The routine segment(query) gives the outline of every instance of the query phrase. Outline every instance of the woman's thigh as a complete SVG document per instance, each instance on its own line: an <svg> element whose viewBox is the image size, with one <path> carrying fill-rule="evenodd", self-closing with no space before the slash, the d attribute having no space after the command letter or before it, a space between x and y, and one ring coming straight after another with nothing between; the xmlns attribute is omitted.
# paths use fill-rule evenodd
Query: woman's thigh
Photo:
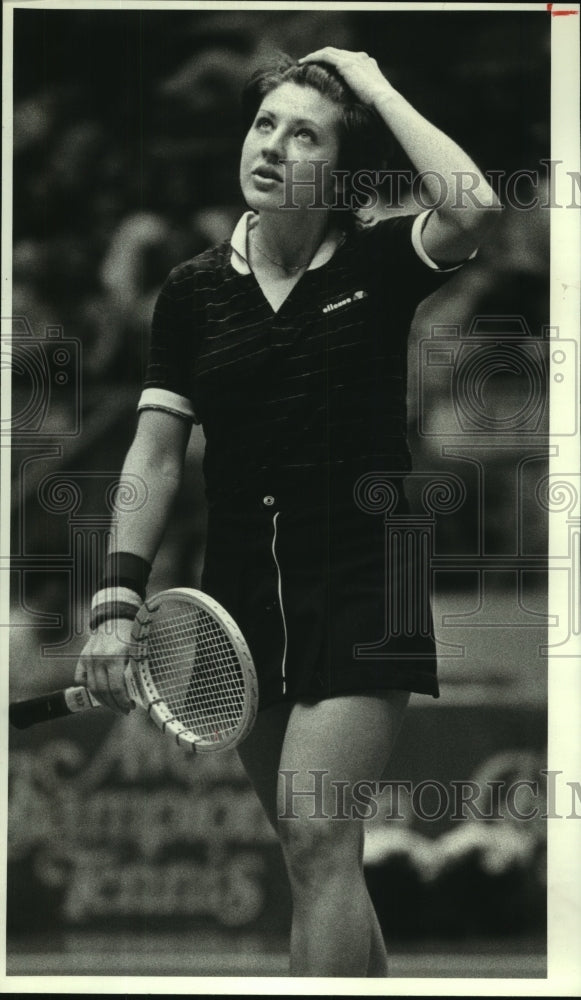
<svg viewBox="0 0 581 1000"><path fill-rule="evenodd" d="M359 783L368 782L373 785L381 779L398 736L410 695L408 691L382 690L339 696L311 703L299 702L294 705L288 719L280 756L278 792L278 816L283 817L291 815L306 819L313 818L313 811L323 819L337 814L338 802L348 811L353 803L354 790Z"/></svg>
<svg viewBox="0 0 581 1000"><path fill-rule="evenodd" d="M259 712L254 728L238 750L240 759L273 827L277 827L279 818L287 813L290 799L293 814L312 816L315 799L320 799L319 812L332 815L336 812L337 793L345 804L352 802L353 788L357 782L380 780L398 735L409 699L409 692L392 690L334 697L316 702L278 703ZM306 791L312 795L295 796L295 791ZM342 782L339 787L331 781Z"/></svg>
<svg viewBox="0 0 581 1000"><path fill-rule="evenodd" d="M292 709L292 703L275 703L259 712L254 727L238 749L238 755L269 819L275 831L277 827L277 790L280 758L289 716Z"/></svg>

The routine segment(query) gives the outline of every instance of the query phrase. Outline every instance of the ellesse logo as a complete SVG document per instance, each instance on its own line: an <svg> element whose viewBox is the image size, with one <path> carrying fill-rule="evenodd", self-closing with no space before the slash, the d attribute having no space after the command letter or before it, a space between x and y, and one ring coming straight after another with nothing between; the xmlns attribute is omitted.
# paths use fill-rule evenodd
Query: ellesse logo
<svg viewBox="0 0 581 1000"><path fill-rule="evenodd" d="M322 309L324 315L345 307L355 302L363 299L367 297L368 293L364 289L358 290L349 295L343 296L339 296L327 303Z"/></svg>

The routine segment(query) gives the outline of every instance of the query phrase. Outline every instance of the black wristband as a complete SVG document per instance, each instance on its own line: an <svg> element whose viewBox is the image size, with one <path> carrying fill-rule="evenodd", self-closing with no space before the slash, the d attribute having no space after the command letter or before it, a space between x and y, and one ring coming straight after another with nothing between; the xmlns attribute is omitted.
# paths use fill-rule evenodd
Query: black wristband
<svg viewBox="0 0 581 1000"><path fill-rule="evenodd" d="M151 564L141 557L127 552L112 552L107 557L104 572L98 583L98 590L114 587L123 587L133 590L143 600L145 596L147 583L151 570Z"/></svg>
<svg viewBox="0 0 581 1000"><path fill-rule="evenodd" d="M120 601L112 601L101 605L91 613L90 626L91 630L95 630L98 626L107 621L114 619L126 619L134 621L138 610L133 604Z"/></svg>

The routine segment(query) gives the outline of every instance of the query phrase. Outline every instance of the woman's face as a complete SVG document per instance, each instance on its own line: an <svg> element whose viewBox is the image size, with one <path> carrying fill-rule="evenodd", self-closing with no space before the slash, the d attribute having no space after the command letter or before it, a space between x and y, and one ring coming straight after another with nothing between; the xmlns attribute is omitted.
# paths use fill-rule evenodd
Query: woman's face
<svg viewBox="0 0 581 1000"><path fill-rule="evenodd" d="M240 181L243 195L249 207L257 211L275 211L292 205L304 208L313 206L331 208L334 202L334 180L330 172L338 167L340 106L313 88L285 82L265 96L243 144L240 168ZM284 160L296 162L284 164Z"/></svg>

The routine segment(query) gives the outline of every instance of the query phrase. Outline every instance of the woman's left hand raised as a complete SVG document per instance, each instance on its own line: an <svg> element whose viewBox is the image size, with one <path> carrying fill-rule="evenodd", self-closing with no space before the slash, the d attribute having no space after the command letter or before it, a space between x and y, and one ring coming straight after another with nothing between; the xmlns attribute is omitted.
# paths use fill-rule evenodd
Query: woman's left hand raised
<svg viewBox="0 0 581 1000"><path fill-rule="evenodd" d="M353 52L328 46L313 52L298 60L302 64L310 62L325 62L333 66L339 73L345 82L364 103L374 106L382 98L393 93L393 89L379 68L376 60L364 52Z"/></svg>

